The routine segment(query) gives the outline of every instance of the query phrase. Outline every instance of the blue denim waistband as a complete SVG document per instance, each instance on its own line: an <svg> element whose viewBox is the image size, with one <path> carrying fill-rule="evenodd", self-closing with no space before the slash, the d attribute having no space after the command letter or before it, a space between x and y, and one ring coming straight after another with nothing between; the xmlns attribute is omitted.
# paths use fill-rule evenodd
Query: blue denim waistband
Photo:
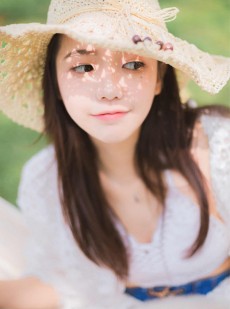
<svg viewBox="0 0 230 309"><path fill-rule="evenodd" d="M126 288L125 293L126 293L142 301L145 301L158 298L161 298L172 295L182 295L197 294L201 294L205 295L214 289L222 281L226 278L230 276L230 269L218 275L211 277L195 281L184 285L172 286L173 287L167 286L162 286L150 288L144 288L138 287Z"/></svg>

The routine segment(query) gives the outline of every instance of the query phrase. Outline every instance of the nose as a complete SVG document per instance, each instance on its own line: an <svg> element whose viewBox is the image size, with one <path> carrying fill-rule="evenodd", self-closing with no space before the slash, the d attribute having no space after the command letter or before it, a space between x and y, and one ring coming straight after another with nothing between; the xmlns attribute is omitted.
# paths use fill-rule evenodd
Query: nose
<svg viewBox="0 0 230 309"><path fill-rule="evenodd" d="M123 95L123 91L122 87L119 82L118 77L117 79L114 72L113 74L109 73L111 74L106 74L101 80L99 83L99 85L97 91L97 99L106 101L106 100L110 101L117 100L121 99Z"/></svg>

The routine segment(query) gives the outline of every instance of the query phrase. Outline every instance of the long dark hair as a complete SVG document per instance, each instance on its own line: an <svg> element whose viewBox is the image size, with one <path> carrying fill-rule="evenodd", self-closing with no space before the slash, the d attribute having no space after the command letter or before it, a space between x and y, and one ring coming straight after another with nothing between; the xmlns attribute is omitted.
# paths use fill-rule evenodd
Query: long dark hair
<svg viewBox="0 0 230 309"><path fill-rule="evenodd" d="M43 81L45 114L45 131L54 145L55 149L58 168L59 188L64 217L69 225L77 243L85 255L97 264L112 269L121 280L127 278L128 272L129 258L122 240L114 224L114 214L106 197L101 184L98 172L98 157L97 152L87 133L82 130L71 118L67 112L60 98L57 82L55 62L58 49L60 35L56 34L51 40L48 48ZM202 112L202 108L198 109L191 109L186 105L181 104L175 73L173 67L167 66L163 81L163 86L160 95L156 96L149 113L142 126L139 140L136 147L136 167L139 174L146 186L163 206L165 200L167 189L164 184L162 174L165 169L173 169L179 171L187 180L196 195L200 205L200 216L201 220L200 229L196 240L192 246L188 256L192 256L203 244L207 235L209 224L209 207L202 173L190 154L193 128L197 119Z"/></svg>

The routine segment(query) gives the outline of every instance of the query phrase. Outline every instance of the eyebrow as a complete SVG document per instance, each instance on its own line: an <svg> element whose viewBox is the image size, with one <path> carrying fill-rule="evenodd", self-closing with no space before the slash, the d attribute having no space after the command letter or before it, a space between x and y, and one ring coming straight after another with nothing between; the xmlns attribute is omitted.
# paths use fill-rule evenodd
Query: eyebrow
<svg viewBox="0 0 230 309"><path fill-rule="evenodd" d="M65 59L74 55L96 55L96 51L94 50L78 49L78 50L76 49L74 50L73 50L67 54L64 58Z"/></svg>

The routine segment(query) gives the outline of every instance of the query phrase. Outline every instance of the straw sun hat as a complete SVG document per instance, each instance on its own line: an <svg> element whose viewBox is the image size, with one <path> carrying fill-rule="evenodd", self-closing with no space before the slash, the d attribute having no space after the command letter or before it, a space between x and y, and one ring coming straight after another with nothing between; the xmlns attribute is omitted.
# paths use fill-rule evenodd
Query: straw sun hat
<svg viewBox="0 0 230 309"><path fill-rule="evenodd" d="M115 50L125 51L157 59L171 65L188 78L194 80L202 89L214 94L221 90L230 77L230 59L219 56L212 56L200 50L195 46L168 33L165 23L174 20L178 11L176 7L161 9L157 0L52 0L48 12L48 19L46 24L33 23L29 24L19 24L0 27L0 109L13 120L18 123L41 132L43 128L43 118L42 89L41 85L47 48L49 42L55 33L63 33L79 41L90 43Z"/></svg>

